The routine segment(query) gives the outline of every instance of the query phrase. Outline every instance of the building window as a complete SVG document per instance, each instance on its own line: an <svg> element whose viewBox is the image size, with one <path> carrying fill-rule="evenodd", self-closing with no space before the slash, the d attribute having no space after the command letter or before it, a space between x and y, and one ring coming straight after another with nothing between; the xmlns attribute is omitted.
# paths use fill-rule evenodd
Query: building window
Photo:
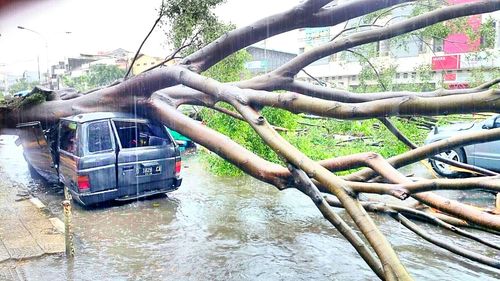
<svg viewBox="0 0 500 281"><path fill-rule="evenodd" d="M412 72L411 74L411 78L414 79L416 78L416 72Z"/></svg>
<svg viewBox="0 0 500 281"><path fill-rule="evenodd" d="M377 50L378 56L387 56L389 55L389 51L390 47L389 40L382 40L384 41L379 41L377 44Z"/></svg>
<svg viewBox="0 0 500 281"><path fill-rule="evenodd" d="M418 37L417 40L418 40L417 43L418 48L419 52L419 54L423 54L427 52L426 43L422 40L426 40L423 38Z"/></svg>
<svg viewBox="0 0 500 281"><path fill-rule="evenodd" d="M139 63L135 66L140 66L140 63Z"/></svg>
<svg viewBox="0 0 500 281"><path fill-rule="evenodd" d="M400 79L401 76L400 73L396 73L396 79Z"/></svg>
<svg viewBox="0 0 500 281"><path fill-rule="evenodd" d="M443 39L437 38L433 38L433 51L436 52L442 52L443 50Z"/></svg>
<svg viewBox="0 0 500 281"><path fill-rule="evenodd" d="M357 77L353 75L352 77L351 75L351 80L354 81L356 81Z"/></svg>
<svg viewBox="0 0 500 281"><path fill-rule="evenodd" d="M408 73L403 73L403 78L406 79L408 78Z"/></svg>

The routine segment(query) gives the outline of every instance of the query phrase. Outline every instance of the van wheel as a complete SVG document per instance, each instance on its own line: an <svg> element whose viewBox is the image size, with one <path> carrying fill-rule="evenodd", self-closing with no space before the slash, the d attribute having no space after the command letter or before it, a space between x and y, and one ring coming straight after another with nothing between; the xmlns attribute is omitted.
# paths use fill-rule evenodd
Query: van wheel
<svg viewBox="0 0 500 281"><path fill-rule="evenodd" d="M455 170L453 166L449 165L433 159L430 159L431 166L438 174L444 177L455 178L459 177L463 177L467 175L467 173L460 172ZM451 150L440 153L438 156L459 162L465 163L465 154L462 148L457 148Z"/></svg>

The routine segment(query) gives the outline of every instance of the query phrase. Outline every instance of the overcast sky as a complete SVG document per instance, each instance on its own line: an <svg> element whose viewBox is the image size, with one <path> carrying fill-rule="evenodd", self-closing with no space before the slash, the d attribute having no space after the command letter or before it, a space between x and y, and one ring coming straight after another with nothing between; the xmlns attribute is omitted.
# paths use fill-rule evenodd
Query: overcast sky
<svg viewBox="0 0 500 281"><path fill-rule="evenodd" d="M42 71L47 69L47 60L52 64L69 56L75 56L81 53L95 53L99 51L107 51L121 47L131 51L135 51L155 20L161 0L147 0L143 1L123 0L38 0L19 6L9 6L0 11L0 71L18 75L26 70L36 71L38 55ZM226 22L230 21L238 26L246 25L265 16L280 12L299 2L298 0L230 0L217 9L217 14ZM166 56L169 50L163 43L166 37L159 28L150 38L143 49L144 53L160 56ZM296 52L296 32L266 42L266 46L270 48ZM21 26L35 30L41 34L41 36L26 30L21 30L16 27Z"/></svg>

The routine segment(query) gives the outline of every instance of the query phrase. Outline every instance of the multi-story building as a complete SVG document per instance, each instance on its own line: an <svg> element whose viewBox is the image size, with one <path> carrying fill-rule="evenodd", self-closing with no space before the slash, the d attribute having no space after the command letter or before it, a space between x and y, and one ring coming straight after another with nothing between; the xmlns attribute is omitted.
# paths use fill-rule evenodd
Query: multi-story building
<svg viewBox="0 0 500 281"><path fill-rule="evenodd" d="M250 71L251 74L256 75L269 72L274 70L292 59L298 55L282 51L278 51L262 47L255 46L251 46L245 49L251 55L251 60L245 63L245 68Z"/></svg>
<svg viewBox="0 0 500 281"><path fill-rule="evenodd" d="M500 66L500 11L491 14L476 15L467 18L466 24L469 31L476 32L487 25L490 30L489 39L482 36L476 36L472 39L464 32L452 32L445 38L422 38L418 36L409 36L402 38L381 41L358 49L361 53L366 55L374 65L382 69L390 67L394 68L392 81L395 89L411 84L425 83L429 88L441 87L454 88L467 88L476 80L487 80L497 77ZM309 74L330 86L347 89L354 89L360 85L362 68L364 59L352 53L342 52L322 59L305 68ZM338 26L323 28L306 28L301 30L299 41L299 54L311 48L326 43L347 26L342 24ZM393 23L411 16L412 11L411 6L405 6L393 10L391 14L380 20L382 25L389 20ZM476 0L446 0L451 5L478 1ZM314 83L318 83L305 74L300 72L297 78ZM348 22L347 27L351 27L359 24L359 19L355 19ZM362 82L370 84L377 84L376 80ZM426 77L421 77L422 70L426 71ZM331 5L340 4L344 1L339 0Z"/></svg>
<svg viewBox="0 0 500 281"><path fill-rule="evenodd" d="M159 57L155 57L143 54L139 54L137 58L132 66L132 73L133 75L137 75L149 69L150 68L162 63L164 59ZM172 63L172 61L169 62Z"/></svg>

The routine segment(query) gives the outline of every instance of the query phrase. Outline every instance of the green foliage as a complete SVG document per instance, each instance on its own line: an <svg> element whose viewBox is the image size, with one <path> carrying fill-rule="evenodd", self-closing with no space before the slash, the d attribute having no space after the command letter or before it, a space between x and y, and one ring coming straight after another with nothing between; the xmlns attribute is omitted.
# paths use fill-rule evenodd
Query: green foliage
<svg viewBox="0 0 500 281"><path fill-rule="evenodd" d="M366 62L361 62L362 69L359 75L359 86L352 91L360 93L367 92L379 92L388 90L392 89L392 85L394 81L394 77L396 72L396 67L392 65L387 67L382 67L376 71ZM375 82L375 84L369 84L369 82Z"/></svg>
<svg viewBox="0 0 500 281"><path fill-rule="evenodd" d="M93 87L89 87L88 76L84 74L78 77L63 76L61 77L63 85L73 88L81 92L85 92Z"/></svg>
<svg viewBox="0 0 500 281"><path fill-rule="evenodd" d="M494 48L495 42L495 37L496 33L495 26L495 20L491 17L489 17L486 22L483 23L480 27L479 32L475 32L480 36L481 40L481 49L487 49Z"/></svg>
<svg viewBox="0 0 500 281"><path fill-rule="evenodd" d="M229 56L223 60L219 62L202 74L206 76L210 77L220 82L231 82L238 81L249 76L248 72L244 66L245 62L249 61L251 57L249 53L245 50L241 50Z"/></svg>
<svg viewBox="0 0 500 281"><path fill-rule="evenodd" d="M46 95L42 93L34 93L25 97L20 104L19 107L24 107L24 108L39 104L40 104L46 101Z"/></svg>
<svg viewBox="0 0 500 281"><path fill-rule="evenodd" d="M88 78L89 84L95 87L105 86L110 84L115 81L122 78L125 74L125 70L121 69L114 65L105 65L99 64L97 65L92 65L88 74Z"/></svg>
<svg viewBox="0 0 500 281"><path fill-rule="evenodd" d="M114 65L105 65L100 64L96 65L91 65L89 72L85 74L78 77L74 77L64 76L62 78L64 85L74 88L82 92L84 92L94 88L108 85L117 80L123 78L125 71L121 69Z"/></svg>
<svg viewBox="0 0 500 281"><path fill-rule="evenodd" d="M170 42L175 48L179 48L185 43L188 38L192 38L195 34L199 33L191 47L186 49L183 53L185 55L191 53L195 50L213 40L224 31L225 25L221 24L213 11L218 5L225 2L225 0L170 0L164 2L162 7L166 20L162 22L163 26L167 27L167 35Z"/></svg>
<svg viewBox="0 0 500 281"><path fill-rule="evenodd" d="M500 77L500 69L496 68L497 69L492 69L484 68L480 67L480 68L471 69L470 74L471 72L471 76L469 81L469 86L471 87L475 87L492 80L492 79ZM498 84L492 87L493 88L499 88Z"/></svg>
<svg viewBox="0 0 500 281"><path fill-rule="evenodd" d="M15 83L9 87L9 92L12 94L14 94L21 91L27 90L31 90L40 83L36 82L27 82L29 81L25 78L20 78L22 79L17 79Z"/></svg>
<svg viewBox="0 0 500 281"><path fill-rule="evenodd" d="M233 118L213 110L205 108L201 110L201 117L207 126L218 131L263 158L276 163L280 163L280 159L264 142L247 123ZM271 108L264 108L261 113L273 125L286 128L293 131L298 125L297 121L298 117L287 111ZM208 161L211 170L218 174L231 175L237 175L242 173L234 166L226 163L216 155L211 154L206 157ZM224 104L220 106L228 109L232 108L228 105ZM290 137L286 133L285 138Z"/></svg>
<svg viewBox="0 0 500 281"><path fill-rule="evenodd" d="M304 127L305 131L299 131L295 137L289 138L290 142L309 157L315 160L319 160L358 153L367 152L376 152L387 158L409 150L400 142L377 120L356 120L352 121L334 120L320 120L307 120L308 123L316 124L313 126ZM393 123L407 136L412 140L418 144L422 144L427 134L426 130L421 129L414 123L404 119L392 119ZM335 138L339 136L354 136L360 138L350 141Z"/></svg>

